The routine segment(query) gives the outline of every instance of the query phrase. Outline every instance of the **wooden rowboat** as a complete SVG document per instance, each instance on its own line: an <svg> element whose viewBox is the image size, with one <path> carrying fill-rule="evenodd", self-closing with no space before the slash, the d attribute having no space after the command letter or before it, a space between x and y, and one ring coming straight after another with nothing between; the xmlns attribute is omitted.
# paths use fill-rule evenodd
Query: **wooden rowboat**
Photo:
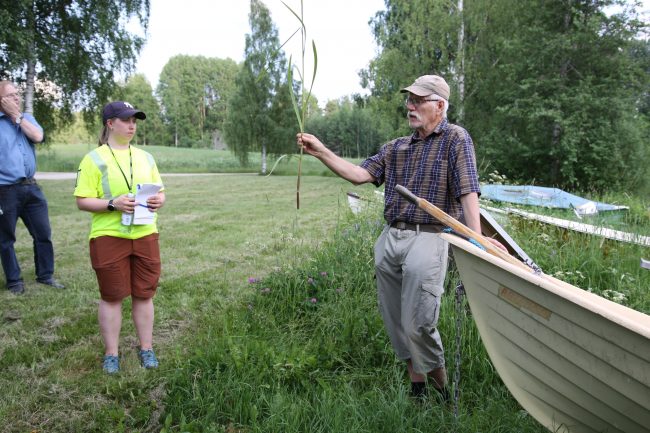
<svg viewBox="0 0 650 433"><path fill-rule="evenodd" d="M596 432L619 433L638 433L650 431L650 316L618 304L535 270L516 259L511 253L525 259L508 236L499 238L509 249L510 255L495 247L480 234L473 231L425 200L416 196L399 184L395 190L412 203L434 216L461 236L471 239L471 243L454 234L442 233L442 237L450 243L475 322L492 363L511 393L525 410L550 431L578 433ZM482 231L492 224L482 215ZM501 234L499 225L489 228L496 235Z"/></svg>
<svg viewBox="0 0 650 433"><path fill-rule="evenodd" d="M508 389L526 411L552 432L598 432L619 433L648 432L650 428L650 316L615 303L544 274L535 274L486 252L455 235L443 234L444 238L450 243L477 327L492 362Z"/></svg>

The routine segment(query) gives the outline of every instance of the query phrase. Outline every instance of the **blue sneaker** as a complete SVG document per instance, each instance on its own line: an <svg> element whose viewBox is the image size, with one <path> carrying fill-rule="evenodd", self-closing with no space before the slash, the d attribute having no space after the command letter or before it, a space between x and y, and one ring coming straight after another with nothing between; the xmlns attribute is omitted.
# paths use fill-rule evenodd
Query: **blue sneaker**
<svg viewBox="0 0 650 433"><path fill-rule="evenodd" d="M140 350L139 355L141 362L142 367L149 369L153 369L158 367L159 363L157 359L153 350L149 349L150 350Z"/></svg>
<svg viewBox="0 0 650 433"><path fill-rule="evenodd" d="M118 356L106 355L105 355L103 359L103 370L108 374L114 374L119 372L119 360Z"/></svg>

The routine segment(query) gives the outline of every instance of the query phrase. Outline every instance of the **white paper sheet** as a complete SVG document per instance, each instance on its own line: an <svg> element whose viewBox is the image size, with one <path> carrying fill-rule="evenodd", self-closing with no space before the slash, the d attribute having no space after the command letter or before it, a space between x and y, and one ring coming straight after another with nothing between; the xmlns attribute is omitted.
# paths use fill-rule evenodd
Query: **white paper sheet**
<svg viewBox="0 0 650 433"><path fill-rule="evenodd" d="M155 213L153 212L146 206L147 200L150 196L157 194L161 187L161 185L153 184L137 184L136 195L135 199L138 204L135 208L133 224L136 225L145 225L154 223L155 219Z"/></svg>

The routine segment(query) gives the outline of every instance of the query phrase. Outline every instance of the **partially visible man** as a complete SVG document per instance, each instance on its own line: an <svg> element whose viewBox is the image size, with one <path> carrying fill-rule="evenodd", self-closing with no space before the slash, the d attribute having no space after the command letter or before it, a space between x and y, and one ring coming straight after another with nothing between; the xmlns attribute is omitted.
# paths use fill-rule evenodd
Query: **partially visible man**
<svg viewBox="0 0 650 433"><path fill-rule="evenodd" d="M355 184L372 183L378 186L385 183L385 198L384 217L387 224L376 242L374 251L379 305L386 329L397 357L405 361L411 382L413 396L420 397L427 394L425 383L427 378L445 401L449 399L443 344L437 327L447 265L448 245L439 235L443 228L440 222L399 195L394 189L397 184L403 185L416 195L427 200L480 233L480 216L478 203L479 185L473 142L467 131L459 126L449 123L446 116L450 91L448 84L441 76L425 75L401 91L407 94L405 102L408 113L408 122L414 133L408 136L397 138L382 146L378 153L357 166L336 155L311 134L301 133L297 134L297 143L309 154L318 158L337 175Z"/></svg>
<svg viewBox="0 0 650 433"><path fill-rule="evenodd" d="M47 201L34 178L36 167L35 145L43 140L43 130L31 114L21 112L21 96L14 84L8 81L0 81L0 210L0 256L6 280L7 289L16 294L24 294L24 285L14 247L16 239L15 232L18 218L22 219L33 239L35 270L37 282L63 290L64 285L54 279L54 253L52 244Z"/></svg>

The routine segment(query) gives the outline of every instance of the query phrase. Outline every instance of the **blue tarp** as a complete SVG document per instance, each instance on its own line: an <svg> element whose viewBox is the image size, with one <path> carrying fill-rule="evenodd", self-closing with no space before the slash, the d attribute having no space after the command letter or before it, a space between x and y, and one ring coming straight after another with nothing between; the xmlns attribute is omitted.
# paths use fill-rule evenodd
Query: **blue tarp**
<svg viewBox="0 0 650 433"><path fill-rule="evenodd" d="M582 210L581 214L589 214L604 211L608 211L630 209L625 206L620 206L599 202L592 201L566 192L560 189L527 185L509 185L489 184L481 186L481 197L490 200L528 205L549 207L550 208L561 208Z"/></svg>

